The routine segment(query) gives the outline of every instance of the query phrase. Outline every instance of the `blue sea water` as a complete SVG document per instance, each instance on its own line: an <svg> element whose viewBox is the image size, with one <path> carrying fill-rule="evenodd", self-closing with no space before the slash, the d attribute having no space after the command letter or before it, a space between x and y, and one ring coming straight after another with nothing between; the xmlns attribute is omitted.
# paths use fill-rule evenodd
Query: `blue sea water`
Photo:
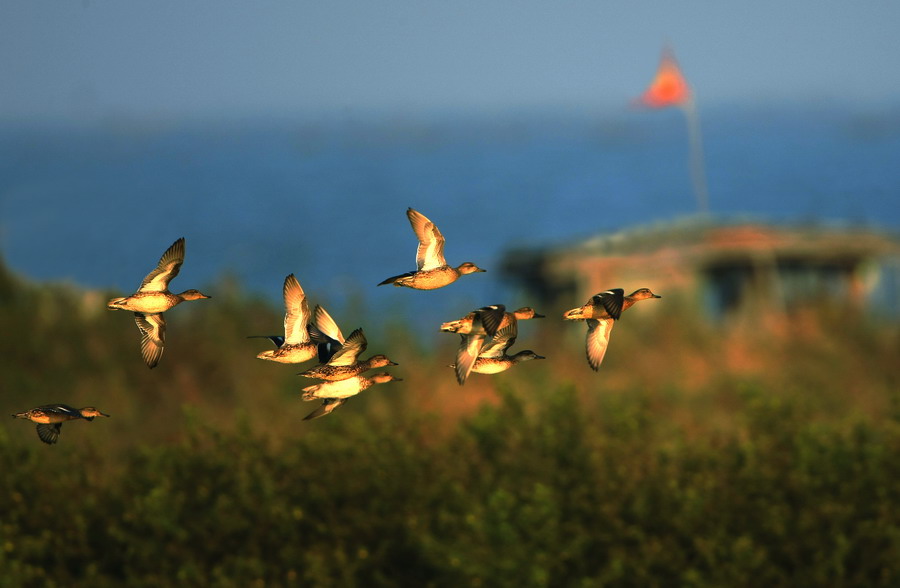
<svg viewBox="0 0 900 588"><path fill-rule="evenodd" d="M179 236L187 237L187 261L172 289L211 286L224 274L237 276L246 289L279 299L284 276L293 271L310 294L339 305L361 297L374 307L425 304L449 315L492 302L523 305L492 270L509 246L553 246L639 224L671 221L697 212L688 167L688 142L684 119L677 110L587 115L532 114L528 115L370 119L349 116L327 120L269 120L138 123L120 120L91 126L0 126L0 251L12 270L38 280L69 280L85 286L132 291L166 248ZM721 108L700 114L712 215L724 219L746 216L782 223L841 223L900 232L900 110L755 106ZM432 218L445 235L448 262L473 261L490 271L464 278L449 289L423 293L374 286L384 278L414 269L415 240L403 211L410 205Z"/></svg>

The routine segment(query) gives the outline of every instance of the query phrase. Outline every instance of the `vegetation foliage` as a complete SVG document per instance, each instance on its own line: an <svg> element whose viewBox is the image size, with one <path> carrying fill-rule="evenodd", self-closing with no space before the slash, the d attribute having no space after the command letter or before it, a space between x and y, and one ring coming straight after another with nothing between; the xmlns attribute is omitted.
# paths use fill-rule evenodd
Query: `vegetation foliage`
<svg viewBox="0 0 900 588"><path fill-rule="evenodd" d="M583 326L563 324L554 308L540 324L523 326L519 342L549 357L494 377L474 376L460 389L447 365L456 337L419 349L406 328L373 324L369 351L390 355L403 382L372 388L323 420L300 422L315 405L301 403L299 369L254 360L264 341L244 336L278 331L281 309L246 294L228 280L210 288L215 299L174 310L169 319L169 345L158 369L147 370L138 353L138 333L129 314L104 310L105 295L62 285L25 284L3 271L0 275L0 384L7 414L52 402L97 406L113 418L64 424L58 446L40 444L32 424L7 418L0 435L0 586L91 586L291 586L900 586L900 337L896 324L839 319L827 307L771 324L707 325L682 304L683 313L635 308L622 320L600 374L589 370L583 356Z"/></svg>

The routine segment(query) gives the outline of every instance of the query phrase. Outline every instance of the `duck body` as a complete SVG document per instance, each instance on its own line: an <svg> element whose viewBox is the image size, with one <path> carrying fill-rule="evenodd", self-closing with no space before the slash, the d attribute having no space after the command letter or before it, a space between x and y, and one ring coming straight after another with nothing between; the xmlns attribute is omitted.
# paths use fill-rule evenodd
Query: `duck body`
<svg viewBox="0 0 900 588"><path fill-rule="evenodd" d="M350 365L336 365L329 363L320 364L298 374L305 377L334 382L345 380L349 378L357 376L369 370L377 368L398 365L387 357L383 355L375 355L365 360L356 362Z"/></svg>
<svg viewBox="0 0 900 588"><path fill-rule="evenodd" d="M358 375L343 380L324 382L303 388L303 401L309 401L319 399L323 400L323 404L317 409L305 417L303 420L311 420L328 414L340 406L350 398L369 388L373 385L401 380L387 373L379 373L369 377Z"/></svg>
<svg viewBox="0 0 900 588"><path fill-rule="evenodd" d="M410 272L389 278L378 284L379 286L389 284L399 287L406 287L419 290L434 290L448 285L454 282L462 275L487 271L467 262L455 268L446 265L426 270Z"/></svg>
<svg viewBox="0 0 900 588"><path fill-rule="evenodd" d="M596 294L586 303L582 306L565 312L563 318L567 320L612 319L618 319L624 309L624 290L620 288L615 288Z"/></svg>
<svg viewBox="0 0 900 588"><path fill-rule="evenodd" d="M488 335L493 336L499 330L507 326L514 321L538 318L544 318L544 315L538 314L533 308L523 307L511 312L505 312L505 305L491 305L473 311L459 319L443 323L439 329L444 332L452 332L462 335L471 334L477 318ZM474 327L477 333L478 328Z"/></svg>
<svg viewBox="0 0 900 588"><path fill-rule="evenodd" d="M388 278L377 285L393 284L398 287L406 287L419 290L432 290L446 286L456 281L461 275L487 271L470 262L465 262L456 267L451 267L447 263L443 253L445 240L442 234L433 222L414 209L408 207L407 216L413 230L419 242L416 258L417 270Z"/></svg>
<svg viewBox="0 0 900 588"><path fill-rule="evenodd" d="M545 357L538 355L530 350L523 350L511 356L505 354L499 357L478 357L475 362L471 370L472 372L489 375L500 373L509 369L522 362L534 360L545 359Z"/></svg>
<svg viewBox="0 0 900 588"><path fill-rule="evenodd" d="M144 314L155 314L162 313L185 301L211 298L197 290L191 289L176 295L168 291L156 292L137 292L130 296L113 299L108 302L107 307L111 310L123 310L137 312Z"/></svg>
<svg viewBox="0 0 900 588"><path fill-rule="evenodd" d="M53 444L58 441L62 423L70 420L81 419L91 421L98 416L110 417L93 407L86 407L79 409L63 404L53 404L40 406L27 411L11 415L16 418L29 420L37 424L37 432L39 437L44 443Z"/></svg>
<svg viewBox="0 0 900 588"><path fill-rule="evenodd" d="M303 388L303 400L309 400L329 398L346 398L354 396L367 389L376 383L373 378L357 375L342 380L325 382L313 385Z"/></svg>
<svg viewBox="0 0 900 588"><path fill-rule="evenodd" d="M279 363L290 364L303 363L319 356L319 345L311 342L310 343L290 344L284 344L273 350L267 350L259 353L256 357L259 359L271 361Z"/></svg>

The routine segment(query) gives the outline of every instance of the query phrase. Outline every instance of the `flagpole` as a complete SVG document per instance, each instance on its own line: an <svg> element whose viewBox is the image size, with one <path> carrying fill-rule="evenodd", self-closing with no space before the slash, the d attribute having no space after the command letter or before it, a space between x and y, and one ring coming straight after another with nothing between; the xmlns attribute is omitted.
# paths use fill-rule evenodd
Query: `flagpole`
<svg viewBox="0 0 900 588"><path fill-rule="evenodd" d="M707 186L699 116L693 96L680 105L685 117L688 129L689 141L689 167L695 196L700 214L706 217L709 213L709 199Z"/></svg>

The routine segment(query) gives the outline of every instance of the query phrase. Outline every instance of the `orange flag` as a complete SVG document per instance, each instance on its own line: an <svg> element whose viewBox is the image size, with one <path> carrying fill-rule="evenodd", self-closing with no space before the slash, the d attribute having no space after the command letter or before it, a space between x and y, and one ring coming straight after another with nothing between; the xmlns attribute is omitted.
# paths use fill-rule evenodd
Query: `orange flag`
<svg viewBox="0 0 900 588"><path fill-rule="evenodd" d="M651 108L664 108L676 105L685 115L688 128L690 146L689 163L693 186L698 208L701 214L708 214L709 209L699 117L691 89L680 69L670 49L664 48L658 70L648 89L639 97L632 101L632 105Z"/></svg>
<svg viewBox="0 0 900 588"><path fill-rule="evenodd" d="M672 53L669 49L664 49L659 67L655 76L647 90L633 102L637 105L652 108L661 108L684 105L691 99L691 90Z"/></svg>

